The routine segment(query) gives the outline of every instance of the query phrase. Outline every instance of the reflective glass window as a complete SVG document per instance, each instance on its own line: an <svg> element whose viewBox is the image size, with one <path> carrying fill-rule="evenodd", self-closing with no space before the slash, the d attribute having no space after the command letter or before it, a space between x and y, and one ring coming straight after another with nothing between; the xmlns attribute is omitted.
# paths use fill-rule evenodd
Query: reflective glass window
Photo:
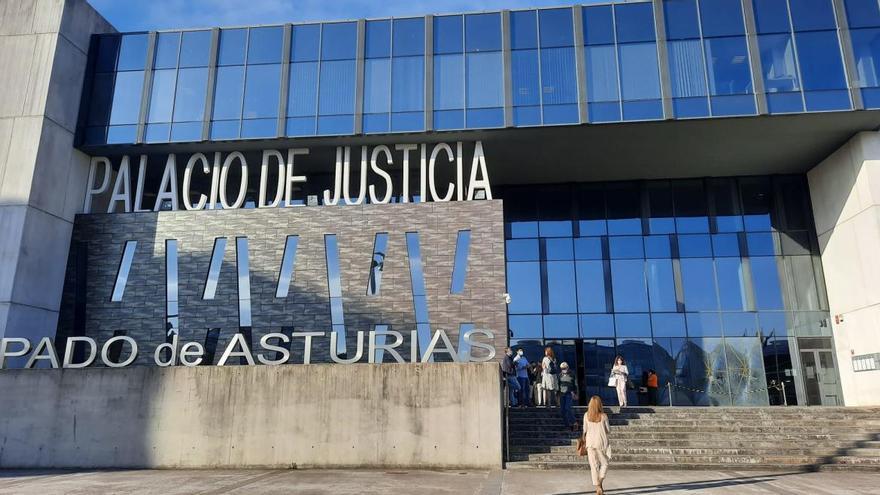
<svg viewBox="0 0 880 495"><path fill-rule="evenodd" d="M247 29L222 29L220 33L218 51L218 65L243 65L245 61L247 38Z"/></svg>
<svg viewBox="0 0 880 495"><path fill-rule="evenodd" d="M187 69L180 69L178 73L173 122L180 122L201 121L204 115L205 99L207 84L208 72L207 68L191 68Z"/></svg>
<svg viewBox="0 0 880 495"><path fill-rule="evenodd" d="M880 86L880 29L859 29L850 31L858 79L854 82L860 87L876 87Z"/></svg>
<svg viewBox="0 0 880 495"><path fill-rule="evenodd" d="M544 258L547 260L570 260L574 259L573 247L571 238L552 238L548 239L541 239L541 243L544 254Z"/></svg>
<svg viewBox="0 0 880 495"><path fill-rule="evenodd" d="M613 44L602 46L588 46L585 50L587 72L588 98L590 102L611 102L619 100L618 72L616 48Z"/></svg>
<svg viewBox="0 0 880 495"><path fill-rule="evenodd" d="M466 55L466 94L467 108L486 108L503 106L503 61L501 52L488 52L486 53L470 53Z"/></svg>
<svg viewBox="0 0 880 495"><path fill-rule="evenodd" d="M460 109L465 107L464 94L464 56L460 54L434 55L434 110Z"/></svg>
<svg viewBox="0 0 880 495"><path fill-rule="evenodd" d="M686 258L680 260L685 307L686 311L695 311L718 310L715 282L714 266L712 258Z"/></svg>
<svg viewBox="0 0 880 495"><path fill-rule="evenodd" d="M533 49L538 47L537 24L537 15L535 10L528 11L516 11L510 13L511 47L513 50L526 49Z"/></svg>
<svg viewBox="0 0 880 495"><path fill-rule="evenodd" d="M608 238L609 244L609 251L611 259L625 259L644 258L644 248L642 236L613 236Z"/></svg>
<svg viewBox="0 0 880 495"><path fill-rule="evenodd" d="M299 236L293 235L286 238L279 274L275 297L278 298L283 298L288 296L289 289L291 281L295 278L295 262Z"/></svg>
<svg viewBox="0 0 880 495"><path fill-rule="evenodd" d="M676 225L679 233L693 233L708 232L708 214L706 202L706 197L702 181L698 180L689 180L685 181L673 181L673 188L675 203Z"/></svg>
<svg viewBox="0 0 880 495"><path fill-rule="evenodd" d="M645 188L648 196L648 205L649 211L648 226L651 234L669 234L675 232L675 227L673 215L673 198L672 189L670 183L666 181L652 181L645 184Z"/></svg>
<svg viewBox="0 0 880 495"><path fill-rule="evenodd" d="M364 49L366 58L379 58L391 56L391 22L388 20L379 20L375 21L368 21L365 25L365 32Z"/></svg>
<svg viewBox="0 0 880 495"><path fill-rule="evenodd" d="M117 61L119 53L121 38L119 35L101 35L97 37L97 58L95 68L96 72L112 72L116 70Z"/></svg>
<svg viewBox="0 0 880 495"><path fill-rule="evenodd" d="M577 304L579 312L596 313L608 312L606 289L605 261L597 260L592 261L579 261L575 263L577 286Z"/></svg>
<svg viewBox="0 0 880 495"><path fill-rule="evenodd" d="M506 241L506 257L508 261L535 261L539 260L539 246L538 239L515 239Z"/></svg>
<svg viewBox="0 0 880 495"><path fill-rule="evenodd" d="M247 327L251 326L251 300L248 241L247 237L236 237L236 254L238 299L239 307L239 325L243 327Z"/></svg>
<svg viewBox="0 0 880 495"><path fill-rule="evenodd" d="M671 258L671 240L672 236L663 235L644 236L645 247L646 258Z"/></svg>
<svg viewBox="0 0 880 495"><path fill-rule="evenodd" d="M474 14L465 16L465 48L467 52L486 51L500 51L502 47L501 36L501 16L497 13L488 13L486 14Z"/></svg>
<svg viewBox="0 0 880 495"><path fill-rule="evenodd" d="M415 18L411 19L395 19L393 22L393 57L405 56L423 55L425 45L424 22L424 18Z"/></svg>
<svg viewBox="0 0 880 495"><path fill-rule="evenodd" d="M299 25L292 26L291 41L291 62L300 62L317 61L319 57L320 38L321 26L317 24Z"/></svg>
<svg viewBox="0 0 880 495"><path fill-rule="evenodd" d="M685 315L681 314L652 314L651 319L653 334L654 337L686 337Z"/></svg>
<svg viewBox="0 0 880 495"><path fill-rule="evenodd" d="M737 183L735 179L728 179L718 178L716 179L711 179L707 182L714 211L714 218L715 230L718 232L739 232L743 230L742 211L740 206L739 193Z"/></svg>
<svg viewBox="0 0 880 495"><path fill-rule="evenodd" d="M679 41L669 41L667 45L672 97L677 98L699 97L707 94L706 74L703 59L703 50L699 40L681 40Z"/></svg>
<svg viewBox="0 0 880 495"><path fill-rule="evenodd" d="M215 94L213 112L213 120L220 120L239 119L241 116L241 108L243 95L244 81L244 67L238 66L231 67L219 67L216 73Z"/></svg>
<svg viewBox="0 0 880 495"><path fill-rule="evenodd" d="M356 57L357 45L357 32L356 23L327 23L322 25L321 48L321 56L322 60L338 60L353 59Z"/></svg>
<svg viewBox="0 0 880 495"><path fill-rule="evenodd" d="M453 294L459 294L463 293L468 269L468 265L471 236L471 231L467 230L463 230L458 232L454 258L451 288L450 291Z"/></svg>
<svg viewBox="0 0 880 495"><path fill-rule="evenodd" d="M700 37L700 33L696 0L664 0L663 4L666 27L667 39L671 40L692 39Z"/></svg>
<svg viewBox="0 0 880 495"><path fill-rule="evenodd" d="M638 43L634 44L619 45L620 71L620 83L624 100L644 100L660 98L660 86L656 46L654 43Z"/></svg>
<svg viewBox="0 0 880 495"><path fill-rule="evenodd" d="M274 64L271 65L247 66L243 110L243 118L249 119L278 117L278 97L280 93L280 77L281 65Z"/></svg>
<svg viewBox="0 0 880 495"><path fill-rule="evenodd" d="M604 6L583 7L582 12L583 21L584 41L586 45L591 45L610 44L614 43L614 27L612 5L602 5Z"/></svg>
<svg viewBox="0 0 880 495"><path fill-rule="evenodd" d="M716 260L716 269L719 293L720 307L723 310L740 310L747 309L748 304L747 300L746 287L741 260L738 258L720 258Z"/></svg>
<svg viewBox="0 0 880 495"><path fill-rule="evenodd" d="M341 60L337 61L322 62L320 67L319 110L320 115L329 115L352 114L354 108L355 60Z"/></svg>
<svg viewBox="0 0 880 495"><path fill-rule="evenodd" d="M549 261L545 263L546 284L544 306L545 312L552 313L577 313L577 306L574 263L570 261Z"/></svg>
<svg viewBox="0 0 880 495"><path fill-rule="evenodd" d="M728 0L700 0L700 11L703 36L708 37L740 35L745 34L742 7L742 3Z"/></svg>
<svg viewBox="0 0 880 495"><path fill-rule="evenodd" d="M619 4L615 5L617 42L622 43L653 41L656 39L654 26L653 9L652 4L648 2L639 2L641 3L623 4Z"/></svg>
<svg viewBox="0 0 880 495"><path fill-rule="evenodd" d="M713 251L716 257L721 257L740 256L739 237L737 234L713 234L712 237Z"/></svg>
<svg viewBox="0 0 880 495"><path fill-rule="evenodd" d="M575 70L574 49L566 46L566 48L541 49L541 73L543 104L547 105L573 103L577 103L577 86ZM498 69L501 69L499 53Z"/></svg>
<svg viewBox="0 0 880 495"><path fill-rule="evenodd" d="M688 337L715 336L722 336L722 330L720 316L718 313L710 312L705 313L688 313L686 317Z"/></svg>
<svg viewBox="0 0 880 495"><path fill-rule="evenodd" d="M796 34L800 61L804 84L804 88L808 90L820 90L846 88L845 81L838 43L837 34L832 31L801 33Z"/></svg>
<svg viewBox="0 0 880 495"><path fill-rule="evenodd" d="M174 91L176 83L177 71L173 69L154 70L152 74L153 79L151 88L150 105L147 117L147 122L170 122L172 117L173 104L174 100Z"/></svg>
<svg viewBox="0 0 880 495"><path fill-rule="evenodd" d="M511 332L511 339L539 339L543 338L542 319L541 315L512 315L508 317L508 325Z"/></svg>
<svg viewBox="0 0 880 495"><path fill-rule="evenodd" d="M792 40L790 34L770 34L758 36L758 40L765 90L769 93L791 92L800 90L797 61Z"/></svg>
<svg viewBox="0 0 880 495"><path fill-rule="evenodd" d="M769 256L754 256L749 259L751 266L752 281L754 292L756 310L779 310L784 309L778 265L775 257Z"/></svg>
<svg viewBox="0 0 880 495"><path fill-rule="evenodd" d="M651 325L649 315L645 314L620 314L615 316L615 330L617 338L624 337L650 337L651 333Z"/></svg>
<svg viewBox="0 0 880 495"><path fill-rule="evenodd" d="M378 295L381 287L381 280L384 269L384 264L387 253L388 233L377 233L375 236L373 254L371 261L370 273L367 291L367 295Z"/></svg>
<svg viewBox="0 0 880 495"><path fill-rule="evenodd" d="M845 0L844 3L848 21L849 29L869 27L880 27L880 4L874 0Z"/></svg>
<svg viewBox="0 0 880 495"><path fill-rule="evenodd" d="M397 112L419 111L424 109L424 58L420 56L414 57L396 57L392 59L392 111Z"/></svg>
<svg viewBox="0 0 880 495"><path fill-rule="evenodd" d="M641 199L638 184L622 182L606 184L606 203L608 223L608 233L620 235L642 234L641 207Z"/></svg>
<svg viewBox="0 0 880 495"><path fill-rule="evenodd" d="M831 29L836 29L835 15L832 0L797 0L790 3L792 23L794 27L795 31L801 31Z"/></svg>
<svg viewBox="0 0 880 495"><path fill-rule="evenodd" d="M791 29L787 4L786 0L753 0L753 5L755 16L756 28L758 33L789 33Z"/></svg>
<svg viewBox="0 0 880 495"><path fill-rule="evenodd" d="M144 75L143 71L129 71L116 73L110 117L110 125L125 124L137 124L139 117Z"/></svg>
<svg viewBox="0 0 880 495"><path fill-rule="evenodd" d="M746 94L751 91L751 75L748 63L748 51L744 37L732 37L728 38L715 38L705 40L706 59L709 78L709 88L712 95L723 95Z"/></svg>
<svg viewBox="0 0 880 495"><path fill-rule="evenodd" d="M212 35L210 31L191 31L182 33L182 39L180 48L179 67L206 67L209 63L209 59Z"/></svg>
<svg viewBox="0 0 880 495"><path fill-rule="evenodd" d="M153 69L160 69L177 68L178 55L181 33L174 32L172 33L158 33L156 40L154 62Z"/></svg>
<svg viewBox="0 0 880 495"><path fill-rule="evenodd" d="M544 48L568 46L573 46L573 33L572 10L567 8L565 9L546 9L538 11L540 47Z"/></svg>
<svg viewBox="0 0 880 495"><path fill-rule="evenodd" d="M510 295L512 301L508 306L508 313L513 314L542 313L541 276L541 268L539 262L513 262L507 264L507 291Z"/></svg>
<svg viewBox="0 0 880 495"><path fill-rule="evenodd" d="M722 313L722 322L724 335L727 337L748 337L757 335L757 322L756 313L741 313L736 312L732 313Z"/></svg>
<svg viewBox="0 0 880 495"><path fill-rule="evenodd" d="M366 114L381 113L389 112L391 107L391 95L389 89L391 87L391 60L387 58L381 59L366 59L364 65L364 106L363 111Z"/></svg>
<svg viewBox="0 0 880 495"><path fill-rule="evenodd" d="M131 35L122 35L119 50L118 60L116 69L119 71L143 70L145 68L148 37L146 34L135 34Z"/></svg>
<svg viewBox="0 0 880 495"><path fill-rule="evenodd" d="M580 316L581 335L584 337L612 337L614 334L614 317L610 314L590 314Z"/></svg>
<svg viewBox="0 0 880 495"><path fill-rule="evenodd" d="M288 94L288 105L287 116L292 117L312 116L316 113L317 105L318 65L316 62L290 63L290 86Z"/></svg>
<svg viewBox="0 0 880 495"><path fill-rule="evenodd" d="M513 86L513 106L536 106L541 104L540 86L538 72L538 50L515 50L510 54L511 64L511 78Z"/></svg>
<svg viewBox="0 0 880 495"><path fill-rule="evenodd" d="M651 311L678 311L675 287L672 260L668 259L651 259L646 262L646 274L650 305Z"/></svg>
<svg viewBox="0 0 880 495"><path fill-rule="evenodd" d="M585 238L578 238L574 239L574 247L575 259L582 260L600 260L606 257L603 255L602 238L598 237L587 237Z"/></svg>
<svg viewBox="0 0 880 495"><path fill-rule="evenodd" d="M136 249L137 241L126 241L124 247L122 257L118 268L117 275L111 297L111 302L121 302L123 298L132 263Z"/></svg>
<svg viewBox="0 0 880 495"><path fill-rule="evenodd" d="M263 27L261 28L251 28L249 31L247 64L273 64L281 62L283 28L279 27Z"/></svg>
<svg viewBox="0 0 880 495"><path fill-rule="evenodd" d="M435 54L461 53L463 50L463 42L464 38L463 29L463 16L436 16L434 20L433 34L434 38L433 43L433 49Z"/></svg>
<svg viewBox="0 0 880 495"><path fill-rule="evenodd" d="M581 184L576 188L575 205L577 212L577 219L579 235L583 236L602 235L607 232L606 211L605 202L605 193L603 184Z"/></svg>
<svg viewBox="0 0 880 495"><path fill-rule="evenodd" d="M702 257L712 256L712 252L710 238L708 235L678 235L679 256L683 258Z"/></svg>
<svg viewBox="0 0 880 495"><path fill-rule="evenodd" d="M641 260L611 260L611 267L613 300L615 312L631 312L648 311L648 301L645 277L645 262Z"/></svg>
<svg viewBox="0 0 880 495"><path fill-rule="evenodd" d="M575 338L579 336L578 323L578 319L577 315L548 315L544 317L544 332L545 338Z"/></svg>

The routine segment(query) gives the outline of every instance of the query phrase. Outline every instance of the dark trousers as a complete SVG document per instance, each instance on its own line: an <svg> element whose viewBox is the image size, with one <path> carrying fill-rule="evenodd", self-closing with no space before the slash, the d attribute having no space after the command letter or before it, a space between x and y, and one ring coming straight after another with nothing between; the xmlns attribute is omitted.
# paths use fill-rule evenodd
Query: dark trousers
<svg viewBox="0 0 880 495"><path fill-rule="evenodd" d="M520 394L520 400L519 404L522 406L531 406L531 399L530 395L531 390L530 381L528 377L517 377L518 383L521 389Z"/></svg>
<svg viewBox="0 0 880 495"><path fill-rule="evenodd" d="M648 404L654 406L658 404L658 387L647 387L648 400Z"/></svg>
<svg viewBox="0 0 880 495"><path fill-rule="evenodd" d="M571 393L560 394L560 413L564 423L565 423L566 427L571 427L576 421L575 416L573 412L573 397Z"/></svg>
<svg viewBox="0 0 880 495"><path fill-rule="evenodd" d="M518 406L517 398L519 394L520 390L520 386L515 376L508 376L506 379L508 385L509 401L509 406Z"/></svg>

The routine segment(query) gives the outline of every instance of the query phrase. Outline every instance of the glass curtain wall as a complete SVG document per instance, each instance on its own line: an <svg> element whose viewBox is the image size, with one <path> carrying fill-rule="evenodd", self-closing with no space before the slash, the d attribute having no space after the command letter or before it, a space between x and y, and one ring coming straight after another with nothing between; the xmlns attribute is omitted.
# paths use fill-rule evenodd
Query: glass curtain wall
<svg viewBox="0 0 880 495"><path fill-rule="evenodd" d="M566 341L582 348L582 366L588 394L603 393L614 352L625 355L636 385L642 385L642 373L654 368L662 386L672 382L674 405L757 405L782 402L780 392L768 392L768 383L784 384L788 404L798 403L790 350L797 335L827 334L827 303L804 177L780 176L515 187L504 188L507 272L509 326L511 342L536 352L541 344Z"/></svg>
<svg viewBox="0 0 880 495"><path fill-rule="evenodd" d="M84 138L86 144L121 143L133 143L136 139L144 81L144 73L146 66L148 34L140 34L112 35L97 37L95 50L94 71Z"/></svg>
<svg viewBox="0 0 880 495"><path fill-rule="evenodd" d="M880 108L880 4L874 0L845 0L846 12L854 54L857 80L852 81L852 85L860 89L864 106L873 109Z"/></svg>

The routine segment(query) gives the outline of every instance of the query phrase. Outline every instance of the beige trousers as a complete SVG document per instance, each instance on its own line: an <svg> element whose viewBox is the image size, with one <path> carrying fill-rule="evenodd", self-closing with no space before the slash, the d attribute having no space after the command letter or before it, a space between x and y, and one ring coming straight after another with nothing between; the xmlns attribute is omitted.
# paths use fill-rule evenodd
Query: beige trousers
<svg viewBox="0 0 880 495"><path fill-rule="evenodd" d="M627 395L626 380L619 377L618 378L616 386L616 390L618 398L619 406L627 406Z"/></svg>
<svg viewBox="0 0 880 495"><path fill-rule="evenodd" d="M606 455L605 451L600 449L588 448L587 450L588 460L591 470L592 484L599 487L605 478L609 462Z"/></svg>

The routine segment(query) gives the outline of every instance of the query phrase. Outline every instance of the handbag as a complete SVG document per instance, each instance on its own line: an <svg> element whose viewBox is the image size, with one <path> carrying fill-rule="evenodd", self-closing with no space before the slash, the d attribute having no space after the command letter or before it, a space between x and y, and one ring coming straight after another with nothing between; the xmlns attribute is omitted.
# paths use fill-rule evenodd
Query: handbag
<svg viewBox="0 0 880 495"><path fill-rule="evenodd" d="M580 435L578 439L576 449L578 456L585 456L587 453L587 449L584 435Z"/></svg>
<svg viewBox="0 0 880 495"><path fill-rule="evenodd" d="M617 378L615 375L611 375L608 380L608 387L612 387L612 388L616 387L617 383Z"/></svg>

